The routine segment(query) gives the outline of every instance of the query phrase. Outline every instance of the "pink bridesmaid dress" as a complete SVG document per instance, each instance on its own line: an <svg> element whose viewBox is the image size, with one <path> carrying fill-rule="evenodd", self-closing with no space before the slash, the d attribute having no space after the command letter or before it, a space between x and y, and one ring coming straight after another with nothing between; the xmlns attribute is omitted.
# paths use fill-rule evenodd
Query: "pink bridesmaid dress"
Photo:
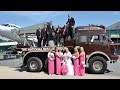
<svg viewBox="0 0 120 90"><path fill-rule="evenodd" d="M49 52L48 55L48 73L50 74L54 74L54 54Z"/></svg>
<svg viewBox="0 0 120 90"><path fill-rule="evenodd" d="M62 63L61 71L62 75L66 75L67 71L68 73L68 68L65 60L63 60Z"/></svg>
<svg viewBox="0 0 120 90"><path fill-rule="evenodd" d="M60 52L56 52L56 73L57 75L61 75L61 60L62 56L61 56Z"/></svg>
<svg viewBox="0 0 120 90"><path fill-rule="evenodd" d="M79 53L74 53L73 56L74 70L74 74L75 76L79 76L80 75L79 66Z"/></svg>
<svg viewBox="0 0 120 90"><path fill-rule="evenodd" d="M80 76L86 75L85 74L85 53L81 53L80 56L80 67L79 68L80 72Z"/></svg>

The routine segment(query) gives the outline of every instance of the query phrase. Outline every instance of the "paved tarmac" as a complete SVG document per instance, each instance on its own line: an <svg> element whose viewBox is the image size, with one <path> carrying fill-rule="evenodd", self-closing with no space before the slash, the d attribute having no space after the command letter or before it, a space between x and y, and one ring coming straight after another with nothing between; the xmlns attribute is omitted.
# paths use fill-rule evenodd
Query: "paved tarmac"
<svg viewBox="0 0 120 90"><path fill-rule="evenodd" d="M85 76L64 76L60 75L62 76L54 75L50 76L47 74L43 72L34 73L32 72L28 72L27 73L26 68L19 68L22 64L22 60L18 58L19 59L12 59L4 60L0 58L0 79L120 79L120 61L119 59L117 63L113 63L113 64L108 63L108 67L107 71L109 71L104 74L90 74L88 71L88 74L87 72Z"/></svg>

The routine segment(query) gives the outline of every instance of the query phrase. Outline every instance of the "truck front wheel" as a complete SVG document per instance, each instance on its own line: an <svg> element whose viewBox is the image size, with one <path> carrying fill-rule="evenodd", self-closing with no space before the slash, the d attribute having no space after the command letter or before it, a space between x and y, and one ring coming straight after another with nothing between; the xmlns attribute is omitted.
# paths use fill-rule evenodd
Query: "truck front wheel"
<svg viewBox="0 0 120 90"><path fill-rule="evenodd" d="M35 57L32 57L28 59L27 64L28 71L33 72L39 72L42 68L43 65L41 60L39 58Z"/></svg>
<svg viewBox="0 0 120 90"><path fill-rule="evenodd" d="M89 62L89 68L92 74L93 73L98 74L102 74L106 71L107 67L107 62L104 58L99 56L94 56L96 57L91 58Z"/></svg>

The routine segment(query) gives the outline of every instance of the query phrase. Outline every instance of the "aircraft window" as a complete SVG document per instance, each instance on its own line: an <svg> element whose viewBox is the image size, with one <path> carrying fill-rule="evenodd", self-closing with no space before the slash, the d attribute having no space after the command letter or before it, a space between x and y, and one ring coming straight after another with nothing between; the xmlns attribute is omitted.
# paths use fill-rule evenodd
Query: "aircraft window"
<svg viewBox="0 0 120 90"><path fill-rule="evenodd" d="M15 27L11 25L10 25L10 27Z"/></svg>
<svg viewBox="0 0 120 90"><path fill-rule="evenodd" d="M15 26L14 26L12 27L19 28Z"/></svg>
<svg viewBox="0 0 120 90"><path fill-rule="evenodd" d="M0 25L11 27L19 28L19 27L12 25L6 24L2 24Z"/></svg>
<svg viewBox="0 0 120 90"><path fill-rule="evenodd" d="M1 24L2 26L13 27L18 28L18 29L20 28L14 25L8 24Z"/></svg>
<svg viewBox="0 0 120 90"><path fill-rule="evenodd" d="M8 27L11 27L9 24Z"/></svg>
<svg viewBox="0 0 120 90"><path fill-rule="evenodd" d="M18 28L18 27L11 25L11 27L13 27Z"/></svg>
<svg viewBox="0 0 120 90"><path fill-rule="evenodd" d="M1 24L4 26L8 26L10 24Z"/></svg>

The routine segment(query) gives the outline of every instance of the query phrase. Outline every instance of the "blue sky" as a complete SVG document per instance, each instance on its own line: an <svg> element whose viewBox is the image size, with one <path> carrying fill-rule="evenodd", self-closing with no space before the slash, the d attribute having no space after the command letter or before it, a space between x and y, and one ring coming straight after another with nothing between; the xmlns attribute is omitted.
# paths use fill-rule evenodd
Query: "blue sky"
<svg viewBox="0 0 120 90"><path fill-rule="evenodd" d="M86 25L91 24L99 24L97 25L102 24L106 26L106 27L115 23L119 21L120 21L120 11L0 11L0 24L6 23L10 23L18 25L22 27L24 27L32 25L39 23L48 21L52 21L54 25L62 25L66 23L67 19L67 15L69 14L73 17L74 17L76 22L76 26Z"/></svg>
<svg viewBox="0 0 120 90"><path fill-rule="evenodd" d="M57 25L61 24L59 25L66 23L67 17L68 13L69 14L74 17L76 22L76 26L82 25L95 24L102 24L106 26L108 26L116 22L120 21L120 12L118 11L0 11L0 24L5 23L11 23L16 24L22 27L23 27L35 24L42 22L51 21L53 21L53 24Z"/></svg>

